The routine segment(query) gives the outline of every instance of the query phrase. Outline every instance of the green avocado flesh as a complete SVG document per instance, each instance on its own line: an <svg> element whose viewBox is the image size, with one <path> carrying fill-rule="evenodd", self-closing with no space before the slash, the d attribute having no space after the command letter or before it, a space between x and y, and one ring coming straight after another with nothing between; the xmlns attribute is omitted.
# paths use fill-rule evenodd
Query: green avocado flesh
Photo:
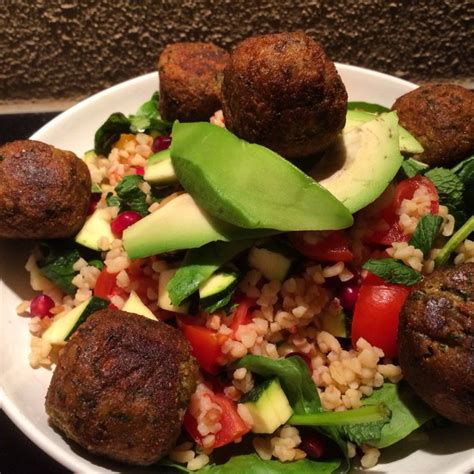
<svg viewBox="0 0 474 474"><path fill-rule="evenodd" d="M418 154L423 153L424 150L422 146L405 128L398 124L399 144L399 148L402 153L411 154ZM346 124L343 133L348 132L366 122L373 120L377 116L371 113L363 111L348 110L346 117Z"/></svg>
<svg viewBox="0 0 474 474"><path fill-rule="evenodd" d="M240 228L226 223L210 216L199 208L191 196L185 193L178 196L157 210L126 229L123 234L123 244L129 258L139 258L179 250L197 248L212 241L229 241L271 235L275 231L265 230L253 230Z"/></svg>
<svg viewBox="0 0 474 474"><path fill-rule="evenodd" d="M174 168L180 182L187 192L192 195L197 204L213 216L237 226L252 229L273 229L281 231L316 230L339 229L349 227L353 222L351 213L329 192L292 164L274 152L260 145L252 144L240 139L227 130L205 122L191 123L183 123L175 122L172 133L171 155Z"/></svg>
<svg viewBox="0 0 474 474"><path fill-rule="evenodd" d="M392 112L377 117L373 115L371 120L353 127L345 128L335 145L328 149L309 173L315 179L338 199L353 213L363 208L375 200L386 188L401 166L403 159L399 149L398 134L398 119L396 113Z"/></svg>

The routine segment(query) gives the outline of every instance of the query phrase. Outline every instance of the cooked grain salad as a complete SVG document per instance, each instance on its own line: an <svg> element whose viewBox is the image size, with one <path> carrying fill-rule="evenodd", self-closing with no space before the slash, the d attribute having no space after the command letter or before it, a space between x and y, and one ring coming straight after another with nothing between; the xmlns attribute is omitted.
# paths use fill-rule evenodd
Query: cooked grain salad
<svg viewBox="0 0 474 474"><path fill-rule="evenodd" d="M293 231L292 208L279 207L278 212L289 215L281 226L244 225L246 202L241 213L225 200L225 193L218 189L206 194L194 181L205 181L208 170L199 168L200 153L219 158L213 148L221 146L232 157L238 139L226 130L224 116L220 110L207 123L171 124L161 119L158 112L158 93L132 117L116 114L97 131L95 149L84 156L93 181L89 218L74 240L39 242L26 265L36 297L19 305L16 312L30 317L31 346L30 363L33 368L53 367L64 345L90 310L109 306L163 321L180 329L189 342L200 369L199 380L186 412L181 437L164 462L194 471L227 457L229 473L266 463L268 471L278 462L295 464L295 472L346 470L356 456L364 469L376 466L383 448L405 438L438 416L409 387L398 364L397 332L398 316L409 292L441 266L474 263L472 196L474 157L468 158L451 169L429 167L411 157L419 152L419 143L405 131L412 142L399 148L396 115L374 104L350 103L343 135L363 134L371 124L391 128L400 162L377 196L368 197L358 207L346 196L353 224L320 216L318 222L327 222L320 230ZM272 179L270 168L255 168L264 189ZM292 184L291 179L277 191L281 196ZM215 222L225 222L228 227L221 233ZM270 216L272 202L261 203ZM264 162L268 158L262 150L257 158ZM337 188L330 187L332 193L339 199ZM176 227L183 236L171 234ZM226 211L217 215L219 204ZM388 115L395 125L386 124Z"/></svg>

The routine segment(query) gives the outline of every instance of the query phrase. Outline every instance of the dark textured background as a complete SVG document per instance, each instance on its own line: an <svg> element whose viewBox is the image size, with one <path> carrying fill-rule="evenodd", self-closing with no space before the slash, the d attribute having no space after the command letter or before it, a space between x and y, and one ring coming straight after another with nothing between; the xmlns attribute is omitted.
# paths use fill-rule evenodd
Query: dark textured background
<svg viewBox="0 0 474 474"><path fill-rule="evenodd" d="M224 47L230 47L244 37L268 32L303 29L322 43L333 60L368 67L415 81L440 80L472 81L474 74L474 4L473 0L419 1L410 0L308 1L263 1L247 0L153 1L35 0L2 0L0 11L0 102L54 99L66 100L77 99L129 78L153 70L159 53L165 44L181 40L197 40L212 41Z"/></svg>

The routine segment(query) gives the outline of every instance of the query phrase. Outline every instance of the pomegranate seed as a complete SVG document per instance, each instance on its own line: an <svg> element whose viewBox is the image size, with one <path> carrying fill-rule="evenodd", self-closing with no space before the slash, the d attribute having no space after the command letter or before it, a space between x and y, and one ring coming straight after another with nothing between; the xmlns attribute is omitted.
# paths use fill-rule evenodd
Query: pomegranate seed
<svg viewBox="0 0 474 474"><path fill-rule="evenodd" d="M90 215L94 212L101 197L101 194L97 193L92 193L94 194L91 194L88 211L88 215Z"/></svg>
<svg viewBox="0 0 474 474"><path fill-rule="evenodd" d="M30 307L30 314L34 317L38 317L42 318L47 316L51 316L50 310L55 306L53 299L46 295L40 294L35 297L31 302Z"/></svg>
<svg viewBox="0 0 474 474"><path fill-rule="evenodd" d="M355 306L357 299L359 291L359 286L353 285L347 285L341 288L339 295L340 302L342 307L347 310L353 310Z"/></svg>
<svg viewBox="0 0 474 474"><path fill-rule="evenodd" d="M114 234L118 237L122 237L123 231L128 227L140 220L142 217L138 212L132 211L125 211L120 213L116 218L112 220L111 225L111 229Z"/></svg>
<svg viewBox="0 0 474 474"><path fill-rule="evenodd" d="M325 452L326 444L324 437L319 435L313 431L306 430L302 432L300 430L301 442L299 448L303 450L308 456L314 459L319 459L323 456Z"/></svg>
<svg viewBox="0 0 474 474"><path fill-rule="evenodd" d="M291 352L286 355L285 358L288 358L292 356L300 356L304 361L308 367L311 374L313 369L312 366L311 358L307 355L301 352L298 352L294 351L296 352Z"/></svg>
<svg viewBox="0 0 474 474"><path fill-rule="evenodd" d="M144 167L140 166L135 166L136 175L137 174L143 176L145 172Z"/></svg>
<svg viewBox="0 0 474 474"><path fill-rule="evenodd" d="M171 142L171 137L167 135L160 135L162 136L157 136L154 140L152 146L152 151L156 153L157 152L167 149L170 146Z"/></svg>

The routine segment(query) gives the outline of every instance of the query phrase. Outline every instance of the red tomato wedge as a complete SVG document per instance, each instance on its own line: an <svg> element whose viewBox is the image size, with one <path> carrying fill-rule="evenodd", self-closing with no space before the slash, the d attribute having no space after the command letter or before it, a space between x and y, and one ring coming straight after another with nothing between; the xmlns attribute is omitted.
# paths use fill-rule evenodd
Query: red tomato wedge
<svg viewBox="0 0 474 474"><path fill-rule="evenodd" d="M349 247L349 239L345 231L339 230L331 232L314 232L315 235L321 234L321 239L314 243L311 243L305 240L305 232L295 232L289 234L290 240L295 248L303 255L308 258L320 261L337 262L349 262L353 260L353 255Z"/></svg>
<svg viewBox="0 0 474 474"><path fill-rule="evenodd" d="M387 283L379 278L369 273L368 277L362 282L354 311L352 323L352 343L354 348L360 336L373 345L382 349L386 357L393 357L397 355L397 335L399 316L403 305L410 291L409 287Z"/></svg>
<svg viewBox="0 0 474 474"><path fill-rule="evenodd" d="M233 442L240 438L250 430L239 415L237 411L237 407L235 403L222 394L216 394L211 392L203 395L209 397L211 401L219 405L222 409L222 413L219 422L222 426L221 430L215 434L215 442L212 447L217 448ZM188 410L185 415L184 420L184 427L198 445L202 445L203 437L199 432L197 428L197 420L192 416Z"/></svg>
<svg viewBox="0 0 474 474"><path fill-rule="evenodd" d="M432 197L431 200L430 212L435 215L439 209L439 197L436 189L430 180L420 175L401 181L397 186L391 202L388 206L383 209L379 214L379 218L385 221L388 229L370 234L367 238L367 242L385 245L390 245L394 242L399 242L408 241L410 237L404 233L399 223L399 216L398 212L404 199L412 199L417 189L424 186Z"/></svg>
<svg viewBox="0 0 474 474"><path fill-rule="evenodd" d="M178 325L184 335L191 345L192 353L197 360L200 367L207 372L211 374L216 374L222 366L218 363L222 360L222 353L221 348L228 336L220 334L213 330L196 324L191 317L178 316Z"/></svg>

